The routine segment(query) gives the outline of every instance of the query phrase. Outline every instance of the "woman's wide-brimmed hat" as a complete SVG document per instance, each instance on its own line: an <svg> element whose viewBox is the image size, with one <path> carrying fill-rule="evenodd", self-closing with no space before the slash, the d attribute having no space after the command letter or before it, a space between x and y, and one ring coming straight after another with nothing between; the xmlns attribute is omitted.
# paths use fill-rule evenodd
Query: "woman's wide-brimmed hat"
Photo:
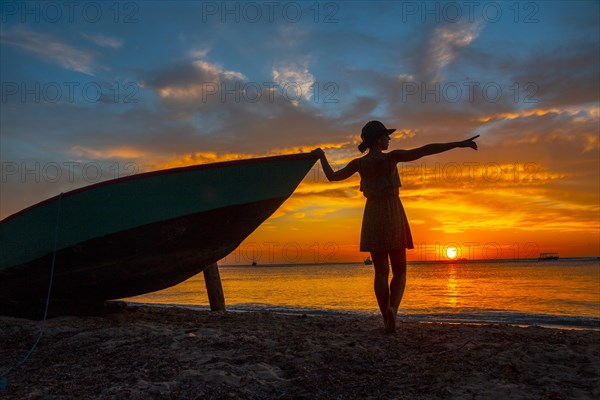
<svg viewBox="0 0 600 400"><path fill-rule="evenodd" d="M362 127L361 137L363 141L377 138L384 135L390 136L396 129L390 129L386 128L382 122L378 121L370 121Z"/></svg>

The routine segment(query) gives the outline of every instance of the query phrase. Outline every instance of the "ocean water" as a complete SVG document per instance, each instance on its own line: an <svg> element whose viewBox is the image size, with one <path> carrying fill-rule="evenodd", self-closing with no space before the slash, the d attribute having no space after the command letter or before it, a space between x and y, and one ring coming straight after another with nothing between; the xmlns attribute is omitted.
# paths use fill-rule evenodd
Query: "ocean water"
<svg viewBox="0 0 600 400"><path fill-rule="evenodd" d="M407 284L398 317L404 321L488 323L504 323L545 326L600 329L600 260L595 259L562 259L554 261L494 261L454 263L408 263ZM373 267L360 264L335 264L240 266L219 266L227 307L231 311L264 310L288 313L317 314L349 314L357 317L375 315L379 313L373 289ZM200 274L176 286L161 291L125 299L127 302L165 305L181 305L209 309L203 275Z"/></svg>

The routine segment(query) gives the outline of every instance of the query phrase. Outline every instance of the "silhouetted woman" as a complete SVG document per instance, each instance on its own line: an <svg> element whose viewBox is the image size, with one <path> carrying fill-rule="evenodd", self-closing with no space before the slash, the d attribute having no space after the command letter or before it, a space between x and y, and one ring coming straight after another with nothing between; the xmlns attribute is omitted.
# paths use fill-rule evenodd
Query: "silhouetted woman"
<svg viewBox="0 0 600 400"><path fill-rule="evenodd" d="M477 150L477 145L474 141L479 135L463 141L447 143L430 144L411 150L394 150L384 154L389 145L390 135L396 129L387 129L380 121L370 121L362 128L361 139L358 149L362 154L368 150L365 156L352 160L346 167L334 172L321 148L313 150L320 158L323 169L329 181L345 180L358 171L361 177L360 188L366 198L360 241L360 251L370 252L375 271L374 288L379 307L384 320L385 331L389 333L396 331L396 317L406 284L406 249L414 248L409 224L399 197L400 178L396 166L398 162L406 162L457 148L471 148ZM388 287L389 266L388 259L391 263L393 276Z"/></svg>

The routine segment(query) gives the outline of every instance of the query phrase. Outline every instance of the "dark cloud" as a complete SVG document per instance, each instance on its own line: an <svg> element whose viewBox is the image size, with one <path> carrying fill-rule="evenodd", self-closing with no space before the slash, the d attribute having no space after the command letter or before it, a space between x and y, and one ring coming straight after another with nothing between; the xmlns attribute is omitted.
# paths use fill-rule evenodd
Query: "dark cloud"
<svg viewBox="0 0 600 400"><path fill-rule="evenodd" d="M584 104L598 101L600 97L600 49L598 41L594 42L574 43L568 46L536 51L528 58L519 62L504 63L500 66L512 75L512 79L516 82L534 82L537 88L535 95L539 98L543 107L558 107Z"/></svg>

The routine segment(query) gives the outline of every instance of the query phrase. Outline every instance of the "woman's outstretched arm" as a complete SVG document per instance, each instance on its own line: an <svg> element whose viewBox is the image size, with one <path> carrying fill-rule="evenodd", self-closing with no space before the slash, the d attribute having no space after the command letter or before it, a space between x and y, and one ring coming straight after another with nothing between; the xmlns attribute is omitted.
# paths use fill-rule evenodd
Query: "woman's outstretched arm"
<svg viewBox="0 0 600 400"><path fill-rule="evenodd" d="M430 144L411 150L395 150L390 153L394 162L401 162L412 161L427 156L447 151L456 148L464 148L469 147L477 151L477 143L473 140L480 136L476 134L476 136L462 141L445 143L438 143Z"/></svg>
<svg viewBox="0 0 600 400"><path fill-rule="evenodd" d="M314 154L318 155L321 162L322 167L326 176L329 181L338 181L343 180L348 178L358 171L358 160L356 159L353 160L347 165L343 168L334 172L328 161L323 150L320 148L318 148L312 151Z"/></svg>

